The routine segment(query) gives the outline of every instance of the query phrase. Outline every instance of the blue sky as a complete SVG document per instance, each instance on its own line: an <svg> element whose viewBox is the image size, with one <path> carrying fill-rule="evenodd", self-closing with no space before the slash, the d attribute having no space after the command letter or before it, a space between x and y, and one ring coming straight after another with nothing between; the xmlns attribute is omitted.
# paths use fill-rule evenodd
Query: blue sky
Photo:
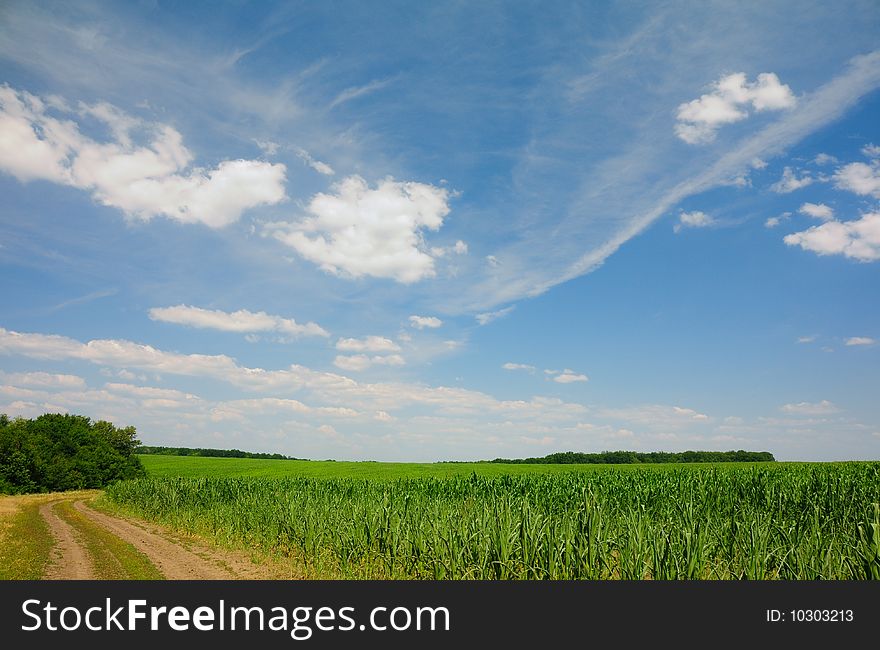
<svg viewBox="0 0 880 650"><path fill-rule="evenodd" d="M8 2L0 13L0 412L30 417L48 411L69 411L136 427L145 444L239 448L313 458L432 461L540 455L556 451L731 449L769 450L782 460L877 459L880 451L880 10L876 3L560 3L94 3Z"/></svg>

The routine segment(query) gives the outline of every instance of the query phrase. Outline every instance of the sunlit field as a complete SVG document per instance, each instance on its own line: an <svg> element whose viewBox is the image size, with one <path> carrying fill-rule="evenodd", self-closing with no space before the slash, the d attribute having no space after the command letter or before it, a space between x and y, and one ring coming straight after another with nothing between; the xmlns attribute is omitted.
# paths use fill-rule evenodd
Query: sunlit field
<svg viewBox="0 0 880 650"><path fill-rule="evenodd" d="M616 466L445 464L400 464L145 457L149 478L117 483L106 491L111 500L128 511L233 546L254 547L299 559L312 577L451 579L867 579L880 577L880 463Z"/></svg>

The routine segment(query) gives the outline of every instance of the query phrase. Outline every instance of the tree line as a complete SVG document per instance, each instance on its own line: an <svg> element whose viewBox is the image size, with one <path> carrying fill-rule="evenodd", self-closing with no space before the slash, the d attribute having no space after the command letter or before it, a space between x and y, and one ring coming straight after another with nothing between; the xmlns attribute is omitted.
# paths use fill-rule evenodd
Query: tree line
<svg viewBox="0 0 880 650"><path fill-rule="evenodd" d="M498 458L485 462L512 464L626 464L649 463L683 463L704 462L708 463L729 462L771 462L776 461L772 453L764 451L759 452L742 450L734 451L705 451L659 452L609 451L598 453L584 453L571 451L554 453L543 457L535 458L511 459Z"/></svg>
<svg viewBox="0 0 880 650"><path fill-rule="evenodd" d="M45 414L34 419L12 418L0 413L0 493L12 494L101 488L114 481L145 476L144 468L134 452L140 443L133 426L118 428L108 421L93 421L85 416L65 414Z"/></svg>
<svg viewBox="0 0 880 650"><path fill-rule="evenodd" d="M236 449L221 449L176 447L158 446L139 446L134 453L148 455L192 456L205 457L217 457L263 459L294 460L305 460L276 453L247 452Z"/></svg>

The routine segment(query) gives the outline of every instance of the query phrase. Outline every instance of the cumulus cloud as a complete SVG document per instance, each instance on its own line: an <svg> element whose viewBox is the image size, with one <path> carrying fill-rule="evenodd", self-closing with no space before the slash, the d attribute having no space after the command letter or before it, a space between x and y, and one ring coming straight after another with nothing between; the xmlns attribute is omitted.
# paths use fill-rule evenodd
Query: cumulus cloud
<svg viewBox="0 0 880 650"><path fill-rule="evenodd" d="M818 153L814 159L814 163L818 165L824 165L838 162L837 161L837 158L831 155L823 153Z"/></svg>
<svg viewBox="0 0 880 650"><path fill-rule="evenodd" d="M508 362L504 364L503 363L502 368L509 371L524 370L531 372L533 372L537 369L534 366L526 364Z"/></svg>
<svg viewBox="0 0 880 650"><path fill-rule="evenodd" d="M827 221L831 220L834 214L833 209L823 203L817 204L808 202L803 204L802 204L798 211L801 213L820 220Z"/></svg>
<svg viewBox="0 0 880 650"><path fill-rule="evenodd" d="M560 373L556 374L553 378L554 382L566 384L569 383L584 382L588 382L588 377L583 374L579 374L570 369L565 369Z"/></svg>
<svg viewBox="0 0 880 650"><path fill-rule="evenodd" d="M436 231L442 226L444 217L449 213L449 192L445 189L417 182L399 182L389 179L380 182L376 188L371 188L360 176L351 176L336 184L332 194L318 193L307 205L309 216L296 223L267 223L267 232L325 271L339 276L357 278L367 276L393 279L406 285L436 275L433 256L424 241L424 230Z"/></svg>
<svg viewBox="0 0 880 650"><path fill-rule="evenodd" d="M515 306L510 306L496 311L481 313L476 315L475 318L480 326L486 325L509 314L514 310Z"/></svg>
<svg viewBox="0 0 880 650"><path fill-rule="evenodd" d="M769 187L774 192L782 194L789 193L812 184L814 179L808 173L804 173L801 177L797 176L790 167L785 167L782 176L778 181Z"/></svg>
<svg viewBox="0 0 880 650"><path fill-rule="evenodd" d="M336 346L337 350L349 352L395 352L400 351L400 346L386 338L378 336L367 336L360 339L350 338L342 338L337 341Z"/></svg>
<svg viewBox="0 0 880 650"><path fill-rule="evenodd" d="M695 211L687 212L681 211L678 222L673 228L674 232L678 233L684 228L700 228L712 225L715 221L712 217L701 211Z"/></svg>
<svg viewBox="0 0 880 650"><path fill-rule="evenodd" d="M827 400L813 403L808 402L792 403L783 405L780 410L787 413L802 415L819 415L830 414L839 412L839 408L831 402Z"/></svg>
<svg viewBox="0 0 880 650"><path fill-rule="evenodd" d="M717 131L721 126L745 119L749 114L747 108L750 103L755 111L780 110L794 107L796 100L788 85L782 84L775 73L760 73L755 82L748 82L745 73L735 73L723 77L713 84L713 91L696 99L682 104L678 108L675 130L678 137L689 144L701 144L710 142L715 139Z"/></svg>
<svg viewBox="0 0 880 650"><path fill-rule="evenodd" d="M38 388L61 389L83 388L86 382L81 377L73 375L41 372L11 373L5 373L0 370L0 380L11 384L38 387Z"/></svg>
<svg viewBox="0 0 880 650"><path fill-rule="evenodd" d="M848 346L861 346L872 345L876 343L875 339L868 337L851 337L846 340L845 345Z"/></svg>
<svg viewBox="0 0 880 650"><path fill-rule="evenodd" d="M861 150L864 155L868 157L873 159L880 158L880 146L874 145L873 143L869 143L864 146Z"/></svg>
<svg viewBox="0 0 880 650"><path fill-rule="evenodd" d="M401 366L405 364L404 358L399 354L369 356L365 354L358 354L354 355L337 355L334 360L334 365L344 370L351 371L361 371L375 365L396 366Z"/></svg>
<svg viewBox="0 0 880 650"><path fill-rule="evenodd" d="M173 389L150 387L119 383L108 383L104 385L109 392L130 395L142 398L174 400L200 400L198 396Z"/></svg>
<svg viewBox="0 0 880 650"><path fill-rule="evenodd" d="M411 315L408 320L409 320L411 327L421 330L425 328L437 328L441 327L443 323L441 319L432 316L428 317L416 315Z"/></svg>
<svg viewBox="0 0 880 650"><path fill-rule="evenodd" d="M292 319L284 318L262 312L251 312L247 310L240 310L233 312L227 312L220 310L209 310L182 304L175 306L149 309L149 315L152 320L199 328L241 333L267 332L273 331L289 337L308 336L317 336L328 337L329 333L314 322L301 324Z"/></svg>
<svg viewBox="0 0 880 650"><path fill-rule="evenodd" d="M863 163L850 163L838 169L834 175L835 187L853 192L859 195L869 195L875 198L880 198L880 163L875 161L870 165Z"/></svg>
<svg viewBox="0 0 880 650"><path fill-rule="evenodd" d="M168 125L147 123L129 116L109 104L81 105L76 113L62 100L45 102L32 94L3 85L0 89L0 169L21 181L44 180L88 191L96 202L122 210L127 216L145 221L160 216L186 223L201 223L213 228L220 228L238 220L245 210L262 205L276 204L285 200L286 166L255 160L225 160L212 169L190 167L193 156L183 144L181 134ZM77 120L96 119L110 132L111 140L98 141L82 133ZM141 145L135 143L134 134L143 136L146 143Z"/></svg>
<svg viewBox="0 0 880 650"><path fill-rule="evenodd" d="M843 222L831 220L803 231L790 234L784 237L784 242L790 246L799 246L803 249L814 252L821 256L838 254L864 262L880 260L880 212L864 213L860 219Z"/></svg>

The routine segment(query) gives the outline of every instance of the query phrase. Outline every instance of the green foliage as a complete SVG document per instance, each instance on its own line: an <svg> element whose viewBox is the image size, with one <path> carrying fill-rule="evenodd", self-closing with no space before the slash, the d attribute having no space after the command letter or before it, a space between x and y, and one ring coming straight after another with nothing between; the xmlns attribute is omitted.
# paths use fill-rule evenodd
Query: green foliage
<svg viewBox="0 0 880 650"><path fill-rule="evenodd" d="M880 554L880 520L876 506L866 520L866 508L880 501L880 463L859 463L650 468L597 468L591 471L536 472L514 475L380 480L291 478L150 478L116 483L106 491L111 500L134 513L232 545L244 545L307 559L311 575L322 577L456 579L854 579L877 578Z"/></svg>
<svg viewBox="0 0 880 650"><path fill-rule="evenodd" d="M659 463L708 463L731 462L772 462L776 460L770 452L754 452L740 450L723 452L717 451L653 452L644 453L631 451L607 451L599 453L559 452L542 457L519 459L497 459L486 462L509 464L614 464Z"/></svg>
<svg viewBox="0 0 880 650"><path fill-rule="evenodd" d="M0 417L0 493L25 493L100 488L114 481L142 476L145 470L134 452L139 443L134 427L117 428L107 421L92 422L88 417L64 414L46 414L34 419Z"/></svg>
<svg viewBox="0 0 880 650"><path fill-rule="evenodd" d="M153 446L140 446L135 451L137 454L148 455L183 456L261 459L290 460L302 460L276 453L247 452L236 449L216 449L196 448Z"/></svg>

